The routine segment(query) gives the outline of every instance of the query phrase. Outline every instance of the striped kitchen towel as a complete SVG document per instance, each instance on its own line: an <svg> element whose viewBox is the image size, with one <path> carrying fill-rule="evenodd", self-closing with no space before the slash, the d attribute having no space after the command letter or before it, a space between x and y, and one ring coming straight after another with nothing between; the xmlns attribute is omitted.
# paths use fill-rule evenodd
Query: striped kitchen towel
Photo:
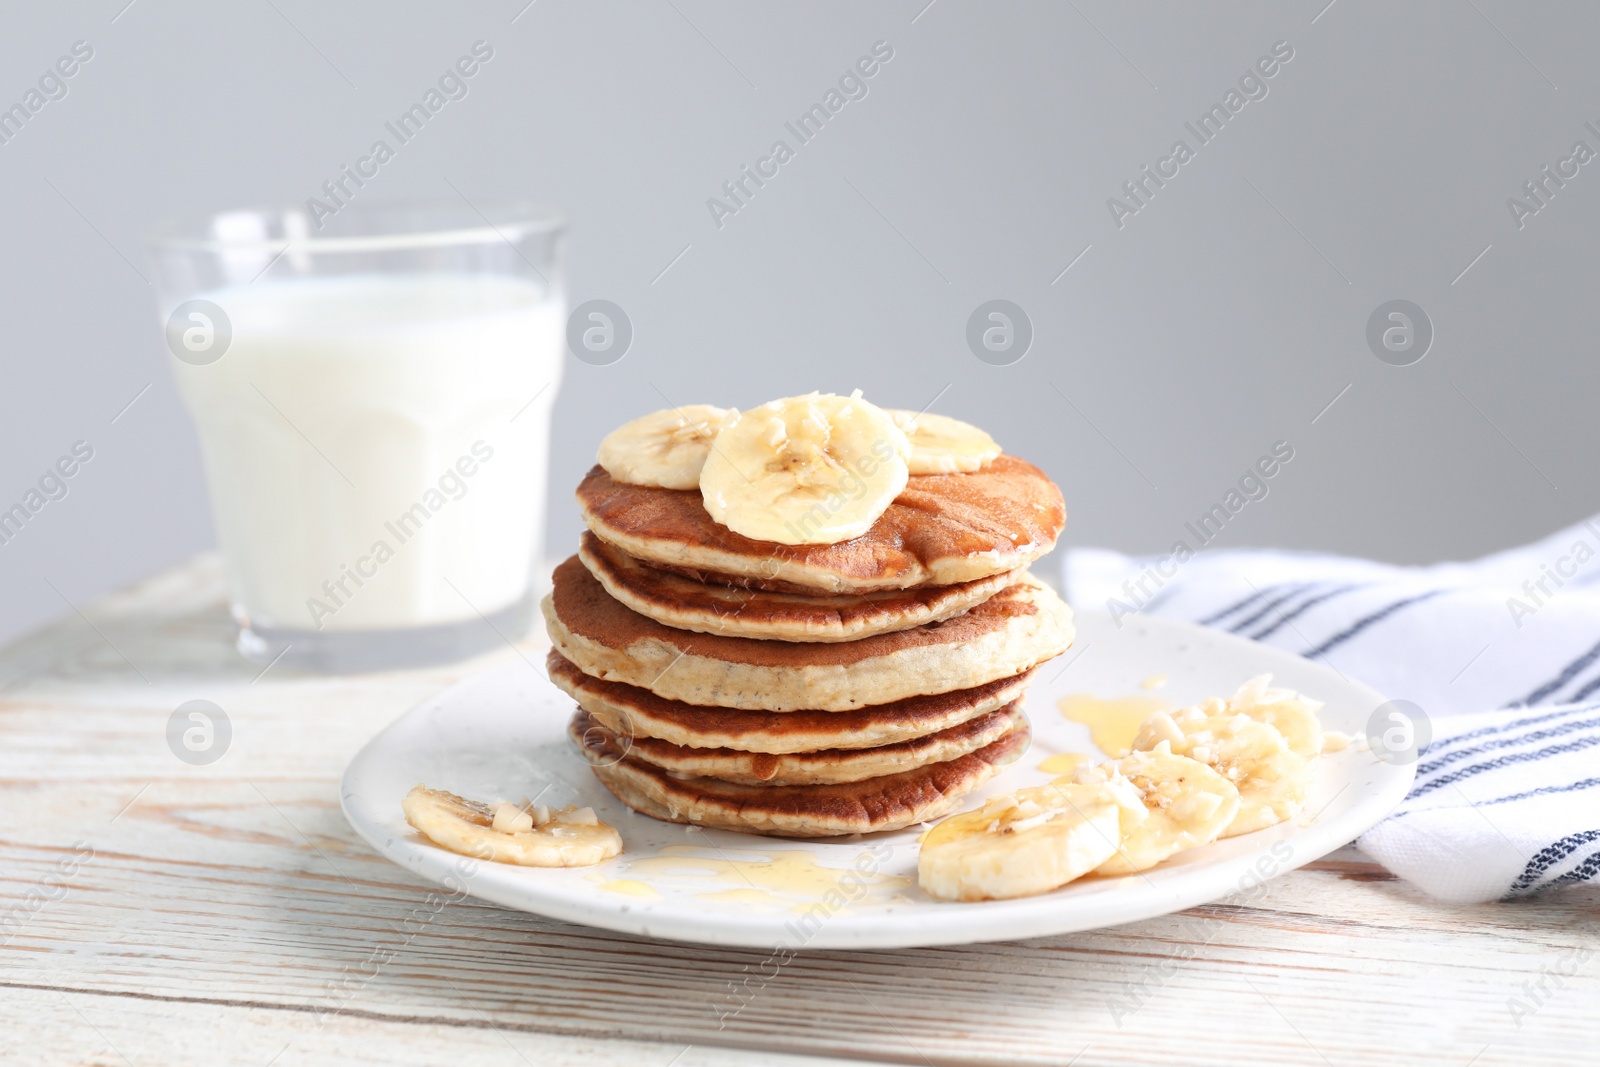
<svg viewBox="0 0 1600 1067"><path fill-rule="evenodd" d="M1405 567L1352 558L1282 551L1206 549L1192 536L1165 553L1141 558L1089 547L1067 552L1063 570L1068 598L1078 609L1104 608L1119 622L1147 612L1216 627L1329 664L1389 697L1417 705L1433 736L1419 756L1415 788L1394 813L1359 839L1358 847L1437 898L1453 901L1491 900L1600 879L1600 520L1600 515L1534 543L1467 562Z"/></svg>

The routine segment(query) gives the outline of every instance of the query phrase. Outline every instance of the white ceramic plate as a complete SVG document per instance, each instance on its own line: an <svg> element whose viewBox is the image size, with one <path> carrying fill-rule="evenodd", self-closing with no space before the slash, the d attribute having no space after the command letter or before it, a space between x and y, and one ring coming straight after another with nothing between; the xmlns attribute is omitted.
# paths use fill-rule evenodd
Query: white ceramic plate
<svg viewBox="0 0 1600 1067"><path fill-rule="evenodd" d="M347 768L341 787L343 810L355 830L383 855L426 878L511 908L637 935L724 945L772 948L888 948L1027 938L1108 926L1165 914L1253 888L1259 881L1310 862L1349 842L1395 807L1410 788L1414 766L1391 766L1356 748L1321 758L1304 817L1281 826L1191 850L1140 876L1085 879L1046 895L1006 901L958 904L933 901L915 886L918 828L820 843L760 837L667 824L632 812L601 787L564 737L573 703L532 666L518 663L459 684L407 713L366 745ZM1162 619L1124 620L1120 629L1103 613L1080 613L1075 648L1043 669L1025 704L1035 732L1032 750L971 798L968 803L1053 777L1036 768L1052 752L1095 753L1086 727L1066 719L1056 707L1063 694L1131 695L1154 674L1170 679L1156 694L1178 706L1231 691L1249 677L1271 671L1275 681L1326 701L1324 728L1358 736L1382 697L1321 665L1220 632ZM400 807L403 795L418 782L487 801L542 795L542 802L588 804L621 831L625 853L600 867L570 870L529 869L468 860L430 844L406 826Z"/></svg>

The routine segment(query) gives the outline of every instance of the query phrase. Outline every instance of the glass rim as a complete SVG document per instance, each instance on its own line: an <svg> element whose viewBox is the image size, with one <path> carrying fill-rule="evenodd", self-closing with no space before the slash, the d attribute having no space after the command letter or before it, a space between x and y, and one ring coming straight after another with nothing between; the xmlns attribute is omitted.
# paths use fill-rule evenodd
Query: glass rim
<svg viewBox="0 0 1600 1067"><path fill-rule="evenodd" d="M221 238L207 232L213 223L224 216L253 216L276 219L305 212L300 205L257 205L161 220L148 229L144 243L153 251L173 250L223 252L257 250L284 251L292 244L300 254L356 252L510 242L524 236L561 232L568 226L568 216L562 211L521 200L491 201L463 206L447 201L405 200L377 200L362 204L350 204L339 210L357 216L388 212L456 210L478 216L481 225L441 226L406 232L287 237ZM490 221L495 215L504 221Z"/></svg>

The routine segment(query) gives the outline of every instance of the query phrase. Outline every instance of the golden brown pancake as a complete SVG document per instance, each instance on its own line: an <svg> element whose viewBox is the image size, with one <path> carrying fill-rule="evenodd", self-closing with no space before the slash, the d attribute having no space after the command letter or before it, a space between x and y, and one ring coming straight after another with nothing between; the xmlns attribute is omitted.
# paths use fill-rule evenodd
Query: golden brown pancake
<svg viewBox="0 0 1600 1067"><path fill-rule="evenodd" d="M581 709L573 720L572 731L585 739L598 732L596 743L679 777L705 777L745 785L818 785L858 781L913 770L926 764L945 762L985 747L1010 731L1021 714L1020 700L948 729L906 741L870 748L821 750L779 755L725 749L681 747L655 738L632 736L612 730Z"/></svg>
<svg viewBox="0 0 1600 1067"><path fill-rule="evenodd" d="M974 688L918 697L844 713L812 710L771 712L701 707L659 697L643 688L602 680L585 674L553 649L546 658L550 679L599 722L615 732L636 737L650 737L688 748L717 748L769 754L805 753L824 749L853 749L889 745L945 730L1018 700L1034 675L1032 670Z"/></svg>
<svg viewBox="0 0 1600 1067"><path fill-rule="evenodd" d="M602 733L577 729L581 712L569 727L569 735L603 784L632 809L659 819L739 832L789 837L821 837L898 829L941 816L956 807L965 796L1025 752L1030 736L1026 718L1021 716L1009 732L987 746L972 753L905 772L850 783L804 786L734 784L707 778L680 778L606 745Z"/></svg>
<svg viewBox="0 0 1600 1067"><path fill-rule="evenodd" d="M1073 635L1070 609L1039 581L1028 574L961 616L907 630L838 643L781 642L699 634L662 625L614 600L574 555L555 569L553 593L542 604L551 641L564 657L593 677L640 686L662 697L695 705L781 712L803 709L846 711L923 695L971 688L1020 673L1067 650Z"/></svg>
<svg viewBox="0 0 1600 1067"><path fill-rule="evenodd" d="M803 594L775 592L702 582L643 564L589 533L583 534L578 557L609 594L633 610L674 628L743 638L811 642L840 642L939 621L966 611L1016 580L1015 571L952 586L926 586L861 594Z"/></svg>
<svg viewBox="0 0 1600 1067"><path fill-rule="evenodd" d="M581 482L576 495L586 523L597 536L638 560L696 576L753 579L770 588L855 593L930 585L957 585L1021 568L1051 550L1065 522L1065 510L1060 491L1041 471L1020 459L1002 454L986 469L971 473L911 476L905 489L865 535L836 544L791 546L745 538L711 519L697 490L673 490L620 483L597 464Z"/></svg>

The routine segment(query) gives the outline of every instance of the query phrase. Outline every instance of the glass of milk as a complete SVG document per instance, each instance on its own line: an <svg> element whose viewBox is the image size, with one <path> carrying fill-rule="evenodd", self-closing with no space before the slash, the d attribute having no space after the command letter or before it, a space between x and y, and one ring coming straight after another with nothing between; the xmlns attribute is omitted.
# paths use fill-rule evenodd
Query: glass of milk
<svg viewBox="0 0 1600 1067"><path fill-rule="evenodd" d="M239 636L238 649L251 661L338 671L406 666L461 658L517 639L531 622L546 491L550 414L563 366L565 220L524 205L391 206L347 204L329 213L318 200L314 214L298 208L228 212L160 236L151 249L172 372L197 428Z"/></svg>

